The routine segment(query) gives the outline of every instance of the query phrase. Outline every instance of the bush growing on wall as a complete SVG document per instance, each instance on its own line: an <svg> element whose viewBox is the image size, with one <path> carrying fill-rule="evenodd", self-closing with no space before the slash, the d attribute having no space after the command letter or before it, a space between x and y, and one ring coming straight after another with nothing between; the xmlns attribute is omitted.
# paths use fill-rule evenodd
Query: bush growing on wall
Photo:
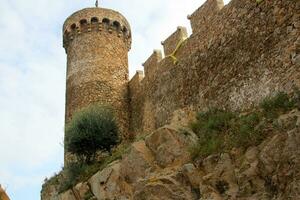
<svg viewBox="0 0 300 200"><path fill-rule="evenodd" d="M89 163L95 160L96 153L99 151L108 152L110 153L112 148L119 143L119 137L117 125L113 114L112 110L107 107L102 106L98 105L92 105L76 113L75 114L70 122L67 124L66 129L65 144L67 152L75 154L81 162Z"/></svg>

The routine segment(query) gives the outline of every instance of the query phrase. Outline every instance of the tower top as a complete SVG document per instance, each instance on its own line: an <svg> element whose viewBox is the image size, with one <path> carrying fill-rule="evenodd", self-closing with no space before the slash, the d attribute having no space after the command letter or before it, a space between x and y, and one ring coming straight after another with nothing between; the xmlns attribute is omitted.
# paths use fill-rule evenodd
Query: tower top
<svg viewBox="0 0 300 200"><path fill-rule="evenodd" d="M72 24L74 24L78 26L80 25L80 22L84 22L81 20L85 20L89 23L93 18L93 20L97 20L101 23L106 21L109 20L109 22L113 24L118 22L121 27L122 28L126 28L130 33L130 26L128 22L124 16L120 13L116 11L109 9L105 8L94 7L90 8L87 8L77 11L67 18L63 26L63 31L70 29Z"/></svg>
<svg viewBox="0 0 300 200"><path fill-rule="evenodd" d="M118 12L107 8L91 7L93 8L86 8L78 11L69 16L64 23L63 27L64 43L64 47L67 47L68 38L72 38L77 34L84 32L83 30L91 31L92 27L104 27L111 31L117 31L119 35L123 35L126 40L128 44L128 49L130 49L131 43L131 30L130 26L128 22L124 16ZM96 4L97 7L98 0Z"/></svg>

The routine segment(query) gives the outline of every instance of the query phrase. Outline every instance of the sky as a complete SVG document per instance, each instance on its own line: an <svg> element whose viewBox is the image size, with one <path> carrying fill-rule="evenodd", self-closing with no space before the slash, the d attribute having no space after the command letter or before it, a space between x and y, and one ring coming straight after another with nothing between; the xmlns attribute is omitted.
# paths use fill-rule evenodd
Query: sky
<svg viewBox="0 0 300 200"><path fill-rule="evenodd" d="M63 150L65 89L66 57L65 52L62 46L62 36L61 29L64 21L70 14L82 8L94 6L94 0L0 0L0 115L0 183L7 191L12 200L39 200L41 187L44 179L59 171L63 165ZM99 0L100 7L110 8L120 12L127 18L131 25L133 41L132 48L129 54L129 68L130 76L134 75L136 70L142 70L142 64L150 56L154 49L161 49L160 43L175 31L178 26L186 26L191 33L190 25L186 15L193 13L205 0Z"/></svg>

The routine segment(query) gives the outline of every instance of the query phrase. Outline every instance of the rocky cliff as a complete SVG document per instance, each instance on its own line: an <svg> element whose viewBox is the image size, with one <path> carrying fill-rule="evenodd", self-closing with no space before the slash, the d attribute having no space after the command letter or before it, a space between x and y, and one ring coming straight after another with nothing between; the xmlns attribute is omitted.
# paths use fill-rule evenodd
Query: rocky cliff
<svg viewBox="0 0 300 200"><path fill-rule="evenodd" d="M264 128L268 135L259 145L251 146L244 150L240 148L235 148L200 159L191 160L189 148L197 142L198 136L189 129L172 124L161 128L131 144L130 149L122 158L111 163L85 181L62 193L58 194L55 185L45 185L42 192L42 200L86 200L90 199L107 200L177 200L190 200L195 199L210 200L233 199L270 199L283 200L290 199L297 200L300 194L300 112L297 108L279 116L271 123L275 126Z"/></svg>

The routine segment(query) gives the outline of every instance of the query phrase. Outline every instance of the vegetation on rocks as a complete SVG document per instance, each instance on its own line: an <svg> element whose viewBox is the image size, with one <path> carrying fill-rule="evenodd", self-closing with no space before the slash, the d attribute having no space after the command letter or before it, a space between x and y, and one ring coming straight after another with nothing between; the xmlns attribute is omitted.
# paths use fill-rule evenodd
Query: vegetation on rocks
<svg viewBox="0 0 300 200"><path fill-rule="evenodd" d="M204 158L211 154L229 151L233 148L241 148L246 149L250 146L258 145L260 142L268 136L268 128L270 127L274 128L274 120L281 114L283 114L297 107L297 103L299 98L297 92L294 97L289 97L285 92L280 92L275 95L266 98L260 103L260 108L248 113L231 112L231 111L213 108L205 112L199 112L196 118L196 121L190 124L193 131L198 135L199 139L198 143L190 148L190 152L193 159L200 158Z"/></svg>
<svg viewBox="0 0 300 200"><path fill-rule="evenodd" d="M112 112L109 108L98 105L92 105L88 107L75 114L72 119L67 125L66 130L65 145L66 151L75 154L81 162L90 163L94 161L98 151L110 153L112 148L119 143L119 139L118 128L114 117Z"/></svg>
<svg viewBox="0 0 300 200"><path fill-rule="evenodd" d="M63 169L64 175L64 180L63 182L59 184L59 191L60 193L65 191L73 187L80 182L86 181L93 175L98 171L100 171L106 167L108 165L116 160L121 159L123 155L127 152L128 152L129 146L129 145L125 143L121 144L116 148L112 150L112 154L108 156L97 162L86 164L88 163L77 162L71 163Z"/></svg>

